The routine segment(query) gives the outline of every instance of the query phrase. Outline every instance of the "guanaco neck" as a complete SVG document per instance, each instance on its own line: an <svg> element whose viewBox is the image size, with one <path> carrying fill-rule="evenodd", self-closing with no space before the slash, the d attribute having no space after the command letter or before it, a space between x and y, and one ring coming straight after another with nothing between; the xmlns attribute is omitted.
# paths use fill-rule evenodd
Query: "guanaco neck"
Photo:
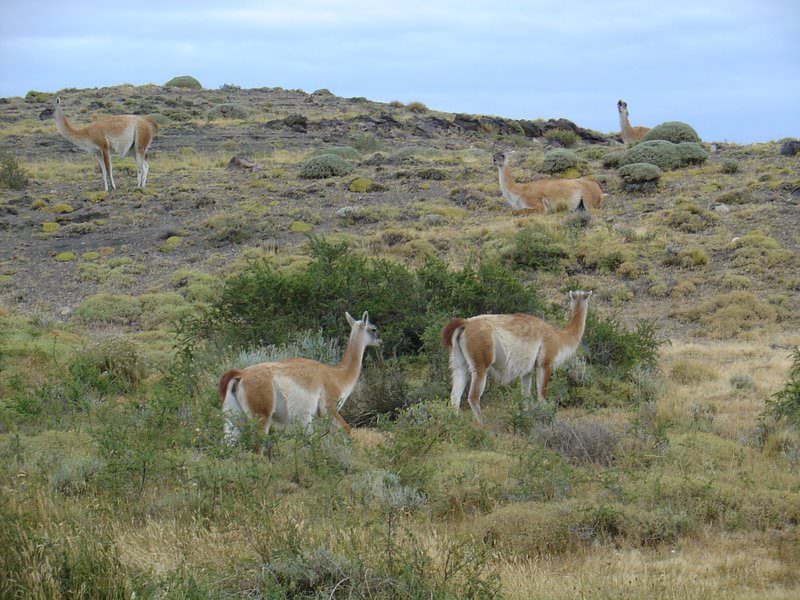
<svg viewBox="0 0 800 600"><path fill-rule="evenodd" d="M344 387L349 387L350 384L358 380L362 366L364 352L366 348L366 344L363 336L358 334L357 330L352 330L348 343L341 361L336 365L335 369L341 378Z"/></svg>
<svg viewBox="0 0 800 600"><path fill-rule="evenodd" d="M80 132L73 128L63 113L63 110L59 104L55 109L54 114L54 118L57 129L65 138L76 143L84 138L80 134Z"/></svg>
<svg viewBox="0 0 800 600"><path fill-rule="evenodd" d="M634 133L629 121L627 109L624 109L619 112L620 125L621 131L621 136L624 142L632 141L634 137Z"/></svg>
<svg viewBox="0 0 800 600"><path fill-rule="evenodd" d="M588 304L585 298L580 298L575 304L573 308L571 318L563 330L565 341L571 342L576 345L582 338L584 333L586 320L588 312Z"/></svg>
<svg viewBox="0 0 800 600"><path fill-rule="evenodd" d="M507 167L508 164L506 159L502 164L498 166L499 184L501 192L504 197L514 208L522 208L522 203L520 197L518 188L511 175Z"/></svg>

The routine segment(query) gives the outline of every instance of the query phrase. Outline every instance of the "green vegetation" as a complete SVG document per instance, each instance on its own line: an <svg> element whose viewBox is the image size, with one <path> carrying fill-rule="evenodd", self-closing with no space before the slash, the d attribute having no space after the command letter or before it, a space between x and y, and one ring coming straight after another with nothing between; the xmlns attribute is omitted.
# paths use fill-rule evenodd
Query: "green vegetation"
<svg viewBox="0 0 800 600"><path fill-rule="evenodd" d="M778 419L784 419L796 428L800 429L800 348L796 348L792 354L792 364L789 372L789 376L788 380L782 389L771 397L767 402L767 412L774 417Z"/></svg>
<svg viewBox="0 0 800 600"><path fill-rule="evenodd" d="M573 151L565 149L554 149L545 153L541 167L542 172L551 174L560 173L572 168L577 167L579 159L577 155Z"/></svg>
<svg viewBox="0 0 800 600"><path fill-rule="evenodd" d="M20 165L15 156L4 151L0 151L0 184L12 190L19 190L23 189L28 185L29 181L28 175Z"/></svg>
<svg viewBox="0 0 800 600"><path fill-rule="evenodd" d="M645 142L655 140L665 140L677 144L684 142L701 142L700 138L694 129L686 123L675 121L663 123L651 129L642 137L641 142Z"/></svg>
<svg viewBox="0 0 800 600"><path fill-rule="evenodd" d="M352 172L354 168L352 164L343 158L335 154L321 154L308 159L302 166L300 172L300 177L310 179L322 179L331 177L347 175Z"/></svg>
<svg viewBox="0 0 800 600"><path fill-rule="evenodd" d="M637 162L624 165L619 169L618 174L627 186L646 185L653 185L657 184L664 172L657 165L648 163Z"/></svg>
<svg viewBox="0 0 800 600"><path fill-rule="evenodd" d="M202 86L196 78L187 75L185 76L178 76L171 79L165 83L165 87L174 87L186 89L201 90Z"/></svg>

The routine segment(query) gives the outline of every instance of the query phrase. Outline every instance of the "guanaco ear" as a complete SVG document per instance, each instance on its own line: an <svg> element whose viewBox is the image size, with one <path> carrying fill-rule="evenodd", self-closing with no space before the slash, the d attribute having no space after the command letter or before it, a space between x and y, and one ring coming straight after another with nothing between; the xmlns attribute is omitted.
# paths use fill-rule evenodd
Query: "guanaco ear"
<svg viewBox="0 0 800 600"><path fill-rule="evenodd" d="M366 324L369 322L369 316L368 311L365 311L362 316L362 321L365 325Z"/></svg>
<svg viewBox="0 0 800 600"><path fill-rule="evenodd" d="M590 290L586 293L585 297L588 299L592 295L593 291L594 290Z"/></svg>
<svg viewBox="0 0 800 600"><path fill-rule="evenodd" d="M348 313L350 312L346 312L345 315L349 325L352 327L355 322L355 319Z"/></svg>
<svg viewBox="0 0 800 600"><path fill-rule="evenodd" d="M568 293L570 301L574 299L574 293L571 289Z"/></svg>

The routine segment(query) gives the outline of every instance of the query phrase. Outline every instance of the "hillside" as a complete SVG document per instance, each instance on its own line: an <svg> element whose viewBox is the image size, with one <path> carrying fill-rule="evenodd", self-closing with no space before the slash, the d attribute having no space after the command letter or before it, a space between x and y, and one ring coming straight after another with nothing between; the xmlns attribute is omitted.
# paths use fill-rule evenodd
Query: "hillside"
<svg viewBox="0 0 800 600"><path fill-rule="evenodd" d="M617 134L589 131L565 118L548 121L443 113L425 107L277 88L200 90L124 86L59 92L65 113L75 127L102 115L144 114L156 117L161 129L150 150L148 186L138 191L134 158L112 157L117 190L105 194L96 160L61 137L50 116L56 93L0 99L0 368L1 517L13 527L1 533L0 570L14 574L2 593L64 598L83 585L89 597L144 595L207 597L415 597L604 598L790 598L800 589L798 429L766 415L767 402L787 383L793 350L800 341L800 157L781 155L779 141L745 146L704 139L705 160L664 171L657 186L626 186L616 165L624 148ZM271 307L263 321L307 323L291 294L311 268L321 282L341 284L319 264L312 239L340 250L354 271L378 264L374 274L395 296L420 291L392 287L391 273L421 287L433 280L461 282L486 312L502 312L523 288L546 319L563 323L567 289L594 289L584 350L554 379L553 406L525 409L515 388L488 384L485 428L475 426L468 408L457 417L442 400L450 390L444 352L432 343L453 305L425 306L411 341L396 302L371 290L383 304L342 306L354 315L368 310L387 341L381 353L369 353L363 380L346 416L361 424L352 440L316 429L311 436L275 433L267 456L223 447L215 380L243 348L295 339L223 338L215 326L245 331L244 312L231 315L230 282L248 277L287 291L285 298L244 297ZM607 194L599 210L515 216L502 197L492 156L513 149L511 169L518 182L542 178L545 155L565 146L578 162L560 176L592 176ZM622 367L592 356L604 342L641 343L642 323L658 338ZM324 178L304 177L314 155L338 155L348 173ZM340 341L346 332L343 314L323 314L319 333ZM176 318L202 318L205 328L175 330ZM27 174L27 186L8 188L8 170ZM364 294L347 288L335 306Z"/></svg>

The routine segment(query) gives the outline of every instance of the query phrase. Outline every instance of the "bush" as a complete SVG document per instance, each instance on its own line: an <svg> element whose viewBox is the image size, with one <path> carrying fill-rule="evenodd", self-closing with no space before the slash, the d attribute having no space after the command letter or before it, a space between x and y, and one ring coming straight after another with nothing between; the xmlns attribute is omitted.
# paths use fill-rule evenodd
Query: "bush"
<svg viewBox="0 0 800 600"><path fill-rule="evenodd" d="M636 163L648 163L656 165L663 170L670 170L678 168L682 165L681 157L677 145L668 141L660 140L652 140L654 141L642 142L637 144L626 151L620 161L620 166L630 165Z"/></svg>
<svg viewBox="0 0 800 600"><path fill-rule="evenodd" d="M216 106L209 110L206 117L210 120L215 119L244 119L248 118L249 114L248 110L243 106L237 104L225 103Z"/></svg>
<svg viewBox="0 0 800 600"><path fill-rule="evenodd" d="M141 316L142 308L140 300L133 296L122 294L98 294L88 297L77 306L74 312L75 318L84 323L99 323L130 324Z"/></svg>
<svg viewBox="0 0 800 600"><path fill-rule="evenodd" d="M352 172L354 168L352 164L343 158L334 154L321 154L311 158L303 164L300 173L300 177L310 179L321 179L338 176L343 176Z"/></svg>
<svg viewBox="0 0 800 600"><path fill-rule="evenodd" d="M707 152L702 147L699 143L691 142L682 142L678 144L678 151L681 161L681 166L703 164L707 160L708 156Z"/></svg>
<svg viewBox="0 0 800 600"><path fill-rule="evenodd" d="M619 444L619 435L600 423L589 421L571 421L557 420L551 424L541 427L537 432L538 437L546 447L552 449L571 461L596 465L608 466L613 463Z"/></svg>
<svg viewBox="0 0 800 600"><path fill-rule="evenodd" d="M724 160L721 165L721 169L722 173L727 174L736 174L739 170L739 163L734 160Z"/></svg>
<svg viewBox="0 0 800 600"><path fill-rule="evenodd" d="M165 83L165 87L174 87L186 89L194 89L198 90L202 89L202 86L198 80L191 76L179 76L171 79Z"/></svg>
<svg viewBox="0 0 800 600"><path fill-rule="evenodd" d="M774 322L776 317L776 311L774 307L762 301L753 292L741 291L734 291L718 295L707 301L693 308L677 314L691 321L700 323L703 327L703 334L709 337L717 339L726 339L759 326Z"/></svg>
<svg viewBox="0 0 800 600"><path fill-rule="evenodd" d="M513 247L508 256L513 265L537 270L557 272L561 270L562 259L566 258L567 254L561 246L555 243L544 227L538 226L531 226L522 230L515 235Z"/></svg>
<svg viewBox="0 0 800 600"><path fill-rule="evenodd" d="M686 123L675 121L663 123L651 129L641 138L641 142L657 140L663 140L678 144L682 142L701 142L700 138L694 129Z"/></svg>
<svg viewBox="0 0 800 600"><path fill-rule="evenodd" d="M427 106L423 103L418 101L413 101L406 104L406 108L412 112L421 113L427 112L429 110Z"/></svg>
<svg viewBox="0 0 800 600"><path fill-rule="evenodd" d="M657 184L663 174L663 170L654 164L640 162L627 164L619 169L618 174L622 179L626 186L635 186L645 184Z"/></svg>
<svg viewBox="0 0 800 600"><path fill-rule="evenodd" d="M332 146L328 147L322 148L313 153L313 156L317 156L331 154L347 160L356 161L360 159L361 155L359 151L350 146Z"/></svg>
<svg viewBox="0 0 800 600"><path fill-rule="evenodd" d="M587 347L588 364L626 374L636 366L656 368L659 347L667 342L656 337L655 325L651 321L639 320L634 331L626 330L615 317L599 318L590 310L587 320L583 343Z"/></svg>
<svg viewBox="0 0 800 600"><path fill-rule="evenodd" d="M577 145L580 138L575 132L567 129L554 128L549 130L544 133L544 137L548 140L555 142L566 148L571 148Z"/></svg>
<svg viewBox="0 0 800 600"><path fill-rule="evenodd" d="M789 373L789 378L783 389L776 393L771 398L767 400L767 412L779 420L785 420L795 427L800 429L800 348L796 348L792 354L792 363Z"/></svg>
<svg viewBox="0 0 800 600"><path fill-rule="evenodd" d="M547 152L544 156L541 168L543 172L551 174L563 172L571 168L575 168L578 164L578 156L573 151L564 149L557 149Z"/></svg>
<svg viewBox="0 0 800 600"><path fill-rule="evenodd" d="M626 150L612 150L604 154L602 158L601 163L605 168L619 168L622 160L625 155Z"/></svg>
<svg viewBox="0 0 800 600"><path fill-rule="evenodd" d="M25 188L29 182L28 176L19 164L15 156L6 152L0 152L0 182L8 188L14 190L20 190Z"/></svg>
<svg viewBox="0 0 800 600"><path fill-rule="evenodd" d="M78 352L72 359L68 367L68 371L75 380L103 394L120 393L125 393L130 391L145 378L147 371L144 358L139 347L126 337L116 336L100 341Z"/></svg>
<svg viewBox="0 0 800 600"><path fill-rule="evenodd" d="M715 225L720 218L714 213L690 203L682 203L669 212L666 221L667 225L681 231L688 233L697 233L705 230Z"/></svg>
<svg viewBox="0 0 800 600"><path fill-rule="evenodd" d="M537 294L520 282L510 269L495 261L483 260L474 268L469 266L459 271L450 271L442 260L430 259L416 272L392 261L355 256L345 243L333 244L313 238L310 243L311 263L302 271L278 272L264 262L255 262L227 280L220 297L211 307L199 326L207 333L223 334L231 343L247 346L284 343L291 332L306 329L321 329L325 336L340 339L343 331L345 310L354 313L369 309L371 320L378 326L385 347L400 354L417 352L421 346L421 332L434 318L442 320L444 315L531 311L541 306Z"/></svg>

